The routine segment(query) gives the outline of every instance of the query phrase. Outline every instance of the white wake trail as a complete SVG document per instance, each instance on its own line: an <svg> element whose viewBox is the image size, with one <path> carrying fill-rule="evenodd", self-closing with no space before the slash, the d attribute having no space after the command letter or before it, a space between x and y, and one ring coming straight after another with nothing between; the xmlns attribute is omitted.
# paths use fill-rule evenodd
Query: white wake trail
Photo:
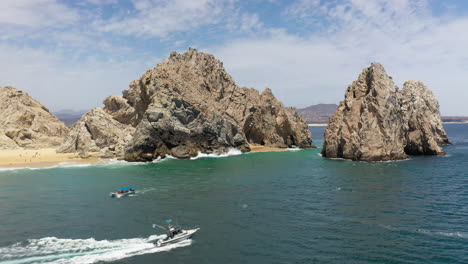
<svg viewBox="0 0 468 264"><path fill-rule="evenodd" d="M156 247L152 242L162 237L161 235L154 235L147 238L137 238L113 240L95 240L94 238L84 239L62 239L54 237L47 237L39 239L31 239L23 243L19 243L6 247L0 248L0 264L18 264L41 263L66 264L64 263L79 264L90 264L98 262L109 262L140 255L157 253L191 245L192 240L188 239L169 245L161 247Z"/></svg>

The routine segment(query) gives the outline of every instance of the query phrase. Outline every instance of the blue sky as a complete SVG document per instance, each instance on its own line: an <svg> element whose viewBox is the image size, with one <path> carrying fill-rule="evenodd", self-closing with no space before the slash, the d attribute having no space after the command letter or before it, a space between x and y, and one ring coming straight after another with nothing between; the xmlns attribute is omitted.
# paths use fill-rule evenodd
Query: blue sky
<svg viewBox="0 0 468 264"><path fill-rule="evenodd" d="M468 115L468 1L460 0L297 0L293 1L265 0L238 1L233 0L1 0L0 8L0 86L11 85L28 92L52 110L69 109L87 109L99 106L106 96L120 94L129 84L169 55L171 51L185 52L189 46L213 54L220 59L239 85L262 90L269 86L276 96L288 106L302 107L318 103L337 103L342 100L347 86L356 79L361 70L372 62L381 62L400 88L406 80L415 79L423 81L438 97L443 115Z"/></svg>

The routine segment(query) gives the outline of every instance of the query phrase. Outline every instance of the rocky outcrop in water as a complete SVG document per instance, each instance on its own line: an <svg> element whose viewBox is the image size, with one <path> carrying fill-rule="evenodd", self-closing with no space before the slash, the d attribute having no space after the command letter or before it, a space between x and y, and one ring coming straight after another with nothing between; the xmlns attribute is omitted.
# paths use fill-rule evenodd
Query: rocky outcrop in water
<svg viewBox="0 0 468 264"><path fill-rule="evenodd" d="M322 152L323 157L368 161L395 160L407 158L407 155L439 155L444 153L439 145L450 143L441 122L438 102L432 94L421 82L411 81L405 83L404 89L400 90L386 73L382 65L374 62L370 67L364 69L356 81L349 86L345 95L345 100L341 102L337 110L331 119L325 133L325 140Z"/></svg>
<svg viewBox="0 0 468 264"><path fill-rule="evenodd" d="M68 128L45 108L45 107L35 100L27 93L12 87L0 87L0 149L8 149L23 148L32 149L56 147L60 145L63 141L68 132Z"/></svg>
<svg viewBox="0 0 468 264"><path fill-rule="evenodd" d="M443 155L444 153L440 145L444 145L451 144L442 124L442 121L440 117L439 104L432 92L420 81L407 81L400 92L402 96L402 108L404 115L404 121L406 125L407 123L405 152L410 155Z"/></svg>
<svg viewBox="0 0 468 264"><path fill-rule="evenodd" d="M123 127L111 130L116 131L124 131L122 135L109 135L114 139L112 144L105 142L98 144L94 141L100 137L95 137L84 124L87 123L84 116L72 129L71 135L60 149L64 152L80 151L84 149L101 149L106 148L115 150L116 155L130 161L148 161L170 155L180 158L187 158L195 156L200 152L208 153L225 152L230 148L236 148L249 152L249 144L254 144L277 147L289 147L294 146L311 147L311 135L304 120L299 116L294 108L285 108L273 95L269 88L260 94L256 89L239 87L225 70L222 63L211 55L191 49L183 54L171 53L170 57L153 69L148 71L138 80L132 82L129 89L123 92L123 96L111 96L104 101L105 107L99 112L104 128L107 123ZM93 143L79 144L78 135L81 135ZM88 120L99 113L87 113Z"/></svg>

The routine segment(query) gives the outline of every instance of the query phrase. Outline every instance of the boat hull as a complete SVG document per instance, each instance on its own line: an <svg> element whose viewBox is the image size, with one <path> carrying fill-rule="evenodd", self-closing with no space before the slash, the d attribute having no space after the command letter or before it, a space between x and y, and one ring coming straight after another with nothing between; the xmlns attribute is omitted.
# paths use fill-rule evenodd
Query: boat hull
<svg viewBox="0 0 468 264"><path fill-rule="evenodd" d="M158 239L155 244L156 244L156 246L160 247L171 244L179 242L183 240L189 239L200 229L198 228L194 229L188 230L183 230L183 233L181 234L176 235L174 238L167 239L167 235L166 238L164 238Z"/></svg>
<svg viewBox="0 0 468 264"><path fill-rule="evenodd" d="M114 198L119 198L127 196L134 194L135 194L135 191L128 191L130 192L122 193L114 192L109 195Z"/></svg>

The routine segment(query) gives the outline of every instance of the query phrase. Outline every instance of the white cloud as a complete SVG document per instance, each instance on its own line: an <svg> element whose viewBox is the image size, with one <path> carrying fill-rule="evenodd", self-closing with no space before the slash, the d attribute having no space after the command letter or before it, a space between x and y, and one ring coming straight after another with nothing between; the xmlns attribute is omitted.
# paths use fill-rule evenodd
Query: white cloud
<svg viewBox="0 0 468 264"><path fill-rule="evenodd" d="M19 26L32 28L51 27L59 27L76 22L79 18L79 15L77 11L62 4L55 0L2 0L0 3L0 28L3 28L7 26Z"/></svg>
<svg viewBox="0 0 468 264"><path fill-rule="evenodd" d="M464 33L468 27L468 19L454 17L441 20L432 16L427 2L423 0L366 1L362 0L333 1L303 0L292 5L285 12L285 16L299 18L298 23L307 23L320 20L325 22L314 33L298 36L290 32L273 30L269 37L259 38L244 38L225 45L208 49L221 58L228 69L239 83L260 88L271 87L276 95L288 105L306 106L314 103L325 102L337 102L342 100L345 89L357 76L362 69L374 61L381 62L400 87L406 79L419 79L426 83L439 99L443 114L452 115L468 114L468 105L465 101L468 97L468 76L466 72L468 68L468 54L466 50L468 43L468 35Z"/></svg>
<svg viewBox="0 0 468 264"><path fill-rule="evenodd" d="M420 79L428 85L440 100L443 114L468 115L467 93L468 71L468 35L464 33L468 27L468 18L444 16L440 19L431 14L431 7L426 0L327 0L298 0L283 11L283 18L274 22L275 27L285 21L284 28L272 28L271 19L263 21L259 15L272 14L263 12L253 13L244 2L233 0L132 0L133 9L121 10L114 0L86 0L78 7L73 8L58 0L1 0L0 5L0 60L8 63L0 64L0 86L11 85L29 92L52 109L71 108L87 108L99 105L104 98L127 88L128 83L159 62L161 58L147 59L155 56L166 57L166 50L186 50L186 45L193 45L218 57L239 84L262 89L269 86L286 105L303 106L318 103L332 103L342 100L345 89L370 62L377 61L382 63L400 86L407 79ZM113 13L109 20L101 18L104 11ZM226 40L221 44L208 44L212 41Z"/></svg>
<svg viewBox="0 0 468 264"><path fill-rule="evenodd" d="M154 67L153 63L149 64L143 60L127 61L99 61L92 59L84 60L73 60L62 54L54 52L46 52L38 49L26 48L20 48L8 45L0 44L0 61L9 62L0 64L0 87L9 85L28 92L47 107L52 110L69 109L89 109L100 105L105 98L110 95L120 95L122 90L128 89L128 85L132 80L137 79L150 67ZM154 58L151 62L159 61L161 59Z"/></svg>
<svg viewBox="0 0 468 264"><path fill-rule="evenodd" d="M232 0L137 0L133 0L134 9L126 15L122 17L114 17L110 20L102 21L96 24L98 29L106 32L112 32L125 35L134 35L142 37L164 37L171 33L182 32L188 32L199 27L206 25L219 23L223 19L223 15L231 6Z"/></svg>
<svg viewBox="0 0 468 264"><path fill-rule="evenodd" d="M114 4L118 3L118 0L85 0L88 2L92 4L99 5L103 5Z"/></svg>

